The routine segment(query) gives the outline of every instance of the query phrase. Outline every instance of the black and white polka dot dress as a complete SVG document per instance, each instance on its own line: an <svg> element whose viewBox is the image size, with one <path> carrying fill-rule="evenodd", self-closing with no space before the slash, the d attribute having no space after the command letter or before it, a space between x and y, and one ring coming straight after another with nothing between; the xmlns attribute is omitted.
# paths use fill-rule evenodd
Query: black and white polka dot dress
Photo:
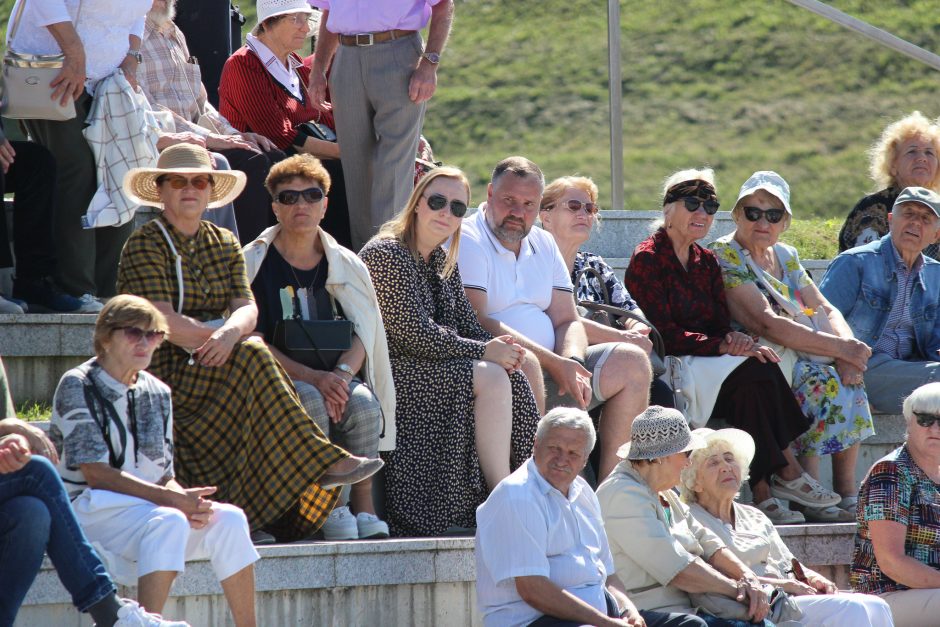
<svg viewBox="0 0 940 627"><path fill-rule="evenodd" d="M370 241L360 253L371 274L386 329L396 393L396 450L382 454L386 462L386 512L394 536L434 536L452 526L475 527L475 509L488 495L475 447L474 401L472 377L473 362L482 358L486 342L493 337L481 327L465 294L459 272L444 280L440 276L446 254L440 247L432 253L427 264L395 239ZM521 372L510 376L513 394L511 464L513 470L531 455L539 415L531 389Z"/></svg>

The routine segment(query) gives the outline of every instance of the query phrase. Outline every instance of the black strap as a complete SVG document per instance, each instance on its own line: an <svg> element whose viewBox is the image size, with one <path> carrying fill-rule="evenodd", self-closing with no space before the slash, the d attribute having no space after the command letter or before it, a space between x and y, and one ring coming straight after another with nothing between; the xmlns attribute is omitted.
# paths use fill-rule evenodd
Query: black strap
<svg viewBox="0 0 940 627"><path fill-rule="evenodd" d="M109 452L109 463L112 467L120 469L123 465L125 459L126 439L126 432L120 428L118 434L121 441L121 451L120 456L115 452L110 435L110 425L113 420L115 424L121 424L116 411L111 403L105 399L89 373L85 381L84 390L87 407L91 416L101 431L104 440Z"/></svg>

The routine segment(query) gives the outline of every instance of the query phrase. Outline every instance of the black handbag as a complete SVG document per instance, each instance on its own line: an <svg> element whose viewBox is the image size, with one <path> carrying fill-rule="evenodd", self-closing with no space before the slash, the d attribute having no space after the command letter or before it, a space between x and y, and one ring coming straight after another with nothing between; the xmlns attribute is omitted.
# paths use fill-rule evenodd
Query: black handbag
<svg viewBox="0 0 940 627"><path fill-rule="evenodd" d="M291 359L316 370L333 371L341 355L352 347L352 339L354 327L353 322L345 319L339 314L334 298L329 296L333 313L333 320L303 320L298 314L293 318L280 320L276 323L272 340L272 344Z"/></svg>
<svg viewBox="0 0 940 627"><path fill-rule="evenodd" d="M316 139L333 143L337 142L337 137L335 131L325 124L312 120L298 125L298 129L307 135Z"/></svg>
<svg viewBox="0 0 940 627"><path fill-rule="evenodd" d="M598 303L588 300L577 301L579 314L583 317L613 328L622 330L625 328L622 318L630 318L650 327L649 338L653 345L653 351L650 357L651 366L655 375L661 375L666 371L665 364L665 345L661 335L654 325L641 315L610 304L610 297L605 283L602 274L593 268L586 266L579 272L574 285L576 290L582 276L589 277L593 275L596 278L602 292L605 303Z"/></svg>

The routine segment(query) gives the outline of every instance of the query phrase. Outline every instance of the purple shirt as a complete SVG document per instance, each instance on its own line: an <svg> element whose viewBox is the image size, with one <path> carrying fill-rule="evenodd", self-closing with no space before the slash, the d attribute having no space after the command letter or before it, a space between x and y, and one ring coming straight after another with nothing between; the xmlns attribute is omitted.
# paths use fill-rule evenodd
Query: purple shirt
<svg viewBox="0 0 940 627"><path fill-rule="evenodd" d="M327 27L330 32L340 34L351 34L375 32L399 29L404 30L421 30L427 25L431 14L431 8L442 0L309 0L312 6L329 11Z"/></svg>

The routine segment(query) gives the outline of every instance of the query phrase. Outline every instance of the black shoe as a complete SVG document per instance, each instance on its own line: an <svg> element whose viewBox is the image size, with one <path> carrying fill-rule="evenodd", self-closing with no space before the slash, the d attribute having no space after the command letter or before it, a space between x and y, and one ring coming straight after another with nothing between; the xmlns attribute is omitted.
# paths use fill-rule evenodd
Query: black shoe
<svg viewBox="0 0 940 627"><path fill-rule="evenodd" d="M64 313L75 312L82 307L82 301L67 294L58 287L51 277L46 276L38 279L14 279L13 296L28 302L31 311L36 313L45 312L57 312Z"/></svg>

